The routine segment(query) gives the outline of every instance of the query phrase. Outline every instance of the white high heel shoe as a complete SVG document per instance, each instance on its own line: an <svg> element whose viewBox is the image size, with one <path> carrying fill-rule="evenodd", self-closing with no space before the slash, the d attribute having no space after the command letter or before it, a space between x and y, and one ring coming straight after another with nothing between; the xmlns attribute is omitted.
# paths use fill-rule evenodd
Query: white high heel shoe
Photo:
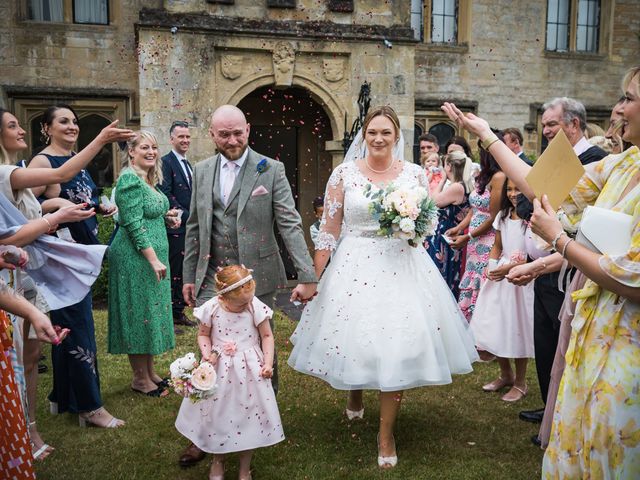
<svg viewBox="0 0 640 480"><path fill-rule="evenodd" d="M379 468L392 468L396 466L398 461L397 452L396 455L390 456L382 456L378 455L377 460ZM379 443L379 433L377 437L378 454L380 450ZM394 444L395 446L395 439Z"/></svg>
<svg viewBox="0 0 640 480"><path fill-rule="evenodd" d="M364 415L364 406L362 409L358 410L351 410L347 408L345 408L345 413L349 421L353 421L355 419L363 419Z"/></svg>

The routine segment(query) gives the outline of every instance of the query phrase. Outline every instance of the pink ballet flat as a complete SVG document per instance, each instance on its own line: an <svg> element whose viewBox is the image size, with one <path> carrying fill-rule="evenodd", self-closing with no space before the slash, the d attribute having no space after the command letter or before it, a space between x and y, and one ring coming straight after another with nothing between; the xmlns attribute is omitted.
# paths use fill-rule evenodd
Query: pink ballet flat
<svg viewBox="0 0 640 480"><path fill-rule="evenodd" d="M509 387L513 386L513 381L509 379L505 379L501 377L483 386L482 390L486 392L496 392L500 390L505 387L509 386Z"/></svg>

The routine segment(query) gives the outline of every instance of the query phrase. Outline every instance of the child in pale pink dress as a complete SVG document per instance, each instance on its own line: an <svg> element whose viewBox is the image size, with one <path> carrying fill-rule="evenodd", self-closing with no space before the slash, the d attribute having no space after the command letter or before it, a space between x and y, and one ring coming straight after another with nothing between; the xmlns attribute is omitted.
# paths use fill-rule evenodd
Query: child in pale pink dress
<svg viewBox="0 0 640 480"><path fill-rule="evenodd" d="M273 373L274 341L269 322L273 311L255 297L255 284L250 271L243 266L233 265L220 269L215 276L217 295L194 310L194 316L199 319L198 342L203 361L211 362L216 368L218 389L212 397L193 403L187 397L183 400L176 422L177 430L201 450L214 454L209 480L223 480L225 453L240 452L239 479L251 479L250 465L253 449L281 442L284 436L275 396L270 379Z"/></svg>
<svg viewBox="0 0 640 480"><path fill-rule="evenodd" d="M510 391L502 396L502 400L509 402L518 401L527 394L526 377L527 360L534 357L533 328L533 305L534 295L532 283L524 286L516 286L503 279L513 267L526 262L525 247L526 223L518 217L516 211L517 197L520 193L512 181L508 179L502 192L501 209L494 221L495 241L490 253L486 279L480 289L470 325L479 351L486 352L496 357L500 368L500 376L495 380L483 386L483 391L496 392L506 387L511 387ZM514 358L515 368L515 378L509 360Z"/></svg>

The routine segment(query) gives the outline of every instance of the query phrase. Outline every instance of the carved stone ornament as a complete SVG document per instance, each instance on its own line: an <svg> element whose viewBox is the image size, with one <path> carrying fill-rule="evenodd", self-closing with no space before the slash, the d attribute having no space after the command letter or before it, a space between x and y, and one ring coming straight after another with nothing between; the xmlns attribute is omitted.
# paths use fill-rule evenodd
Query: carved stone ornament
<svg viewBox="0 0 640 480"><path fill-rule="evenodd" d="M243 59L242 55L221 55L221 69L222 75L226 78L230 80L234 80L242 75Z"/></svg>
<svg viewBox="0 0 640 480"><path fill-rule="evenodd" d="M344 75L344 59L337 59L331 58L329 59L323 59L323 69L324 75L327 80L331 82L336 82L342 79Z"/></svg>
<svg viewBox="0 0 640 480"><path fill-rule="evenodd" d="M290 86L292 85L295 62L295 50L292 44L288 42L278 42L275 46L273 51L272 58L275 80L275 85L282 86Z"/></svg>

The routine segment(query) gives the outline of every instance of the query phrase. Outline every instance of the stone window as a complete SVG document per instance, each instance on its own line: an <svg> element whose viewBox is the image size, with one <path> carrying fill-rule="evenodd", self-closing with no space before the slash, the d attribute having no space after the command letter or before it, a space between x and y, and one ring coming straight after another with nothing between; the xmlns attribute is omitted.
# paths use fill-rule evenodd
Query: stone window
<svg viewBox="0 0 640 480"><path fill-rule="evenodd" d="M612 0L547 0L546 50L552 52L561 52L600 53L608 35L607 23L606 19L610 18Z"/></svg>
<svg viewBox="0 0 640 480"><path fill-rule="evenodd" d="M429 44L448 46L467 45L470 34L470 24L471 0L411 0L411 25L414 30L415 38Z"/></svg>
<svg viewBox="0 0 640 480"><path fill-rule="evenodd" d="M88 24L109 25L109 6L110 0L27 0L27 19L42 22Z"/></svg>
<svg viewBox="0 0 640 480"><path fill-rule="evenodd" d="M296 8L296 0L267 0L267 7L284 8Z"/></svg>

